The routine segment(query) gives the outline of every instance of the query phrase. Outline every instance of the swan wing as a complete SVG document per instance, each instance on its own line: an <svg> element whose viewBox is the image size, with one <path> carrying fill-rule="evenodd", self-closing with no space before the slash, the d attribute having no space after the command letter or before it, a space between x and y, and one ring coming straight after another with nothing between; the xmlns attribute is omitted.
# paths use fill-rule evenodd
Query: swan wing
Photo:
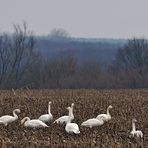
<svg viewBox="0 0 148 148"><path fill-rule="evenodd" d="M106 114L101 114L96 117L96 118L100 120L101 118L103 121L107 121L111 119L111 116Z"/></svg>
<svg viewBox="0 0 148 148"><path fill-rule="evenodd" d="M107 118L107 114L100 114L95 118L98 118L102 117Z"/></svg>
<svg viewBox="0 0 148 148"><path fill-rule="evenodd" d="M138 130L137 132L136 130L137 136L137 137L141 137L142 139L143 135L142 131Z"/></svg>
<svg viewBox="0 0 148 148"><path fill-rule="evenodd" d="M81 125L81 126L92 127L98 126L103 124L103 121L99 121L99 120L95 118L93 119L88 119L88 120L83 122Z"/></svg>
<svg viewBox="0 0 148 148"><path fill-rule="evenodd" d="M89 119L85 121L81 124L91 124L98 123L98 120L96 119Z"/></svg>
<svg viewBox="0 0 148 148"><path fill-rule="evenodd" d="M5 116L0 117L0 123L10 123L16 120L15 117L9 115L5 115Z"/></svg>
<svg viewBox="0 0 148 148"><path fill-rule="evenodd" d="M54 121L54 123L62 123L60 124L64 123L67 123L69 116L63 116Z"/></svg>
<svg viewBox="0 0 148 148"><path fill-rule="evenodd" d="M37 128L44 127L48 127L46 124L39 120L35 119L32 120L24 122L26 123L24 124L28 127Z"/></svg>
<svg viewBox="0 0 148 148"><path fill-rule="evenodd" d="M66 126L66 130L68 133L72 133L79 134L80 133L78 125L75 123L68 123Z"/></svg>
<svg viewBox="0 0 148 148"><path fill-rule="evenodd" d="M42 115L38 118L38 119L42 121L43 122L48 122L52 120L53 119L52 115L46 114Z"/></svg>
<svg viewBox="0 0 148 148"><path fill-rule="evenodd" d="M134 138L135 133L136 132L132 131L130 133Z"/></svg>

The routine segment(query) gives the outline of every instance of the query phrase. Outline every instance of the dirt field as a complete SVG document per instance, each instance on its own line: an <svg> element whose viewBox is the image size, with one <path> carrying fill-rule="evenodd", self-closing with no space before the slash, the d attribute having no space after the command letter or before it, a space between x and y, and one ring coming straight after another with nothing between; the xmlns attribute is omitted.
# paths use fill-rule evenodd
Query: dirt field
<svg viewBox="0 0 148 148"><path fill-rule="evenodd" d="M0 125L0 143L1 147L56 147L64 148L65 147L102 147L107 148L144 147L144 148L148 147L148 90L30 90L17 91L15 96L12 91L0 91L0 116L8 114L12 115L12 111L16 108L18 108L22 111L19 115L19 120L11 124L6 127L4 125ZM74 109L74 113L75 119L72 121L80 125L84 121L90 118L96 117L99 113L106 113L106 109L108 105L112 105L113 109L111 111L112 120L99 127L94 128L90 129L89 128L81 127L80 128L81 133L78 135L69 135L64 131L65 125L51 124L49 128L43 129L29 129L24 127L20 123L20 121L23 117L27 116L32 119L37 118L42 114L47 113L48 101L52 101L51 107L51 111L53 115L54 120L63 115L67 114L66 108L72 104L70 103L75 103ZM131 125L131 119L136 118L138 122L136 124L137 129L142 130L144 137L143 139L139 139L130 137Z"/></svg>

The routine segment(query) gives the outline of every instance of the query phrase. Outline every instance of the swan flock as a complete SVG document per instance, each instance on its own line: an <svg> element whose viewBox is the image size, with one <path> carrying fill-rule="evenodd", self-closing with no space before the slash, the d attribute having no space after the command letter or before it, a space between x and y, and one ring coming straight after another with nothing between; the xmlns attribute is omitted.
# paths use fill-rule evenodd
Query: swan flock
<svg viewBox="0 0 148 148"><path fill-rule="evenodd" d="M53 119L53 115L51 113L51 101L49 101L48 104L48 113L46 114L41 115L38 119L30 119L29 117L25 117L21 120L21 124L25 126L25 127L34 128L47 128L49 127L47 124L51 123ZM74 107L74 103L72 103L71 106L66 108L68 111L68 115L61 116L60 118L56 119L53 123L61 124L65 124L65 130L68 134L72 134L72 133L76 134L80 134L80 130L78 124L76 123L72 123L72 120L74 120L74 116L73 111ZM91 118L83 122L82 122L81 126L91 128L99 126L102 126L104 123L109 121L110 119L111 121L111 116L109 111L113 108L110 104L107 109L107 113L105 114L100 114L95 118ZM21 113L20 109L14 109L12 113L13 115L14 116L9 115L5 115L0 117L0 124L2 124L5 126L7 126L9 124L18 120L18 116L17 114ZM135 124L137 121L136 119L132 119L132 130L130 133L131 136L134 137L143 138L143 134L142 131L138 130L136 130Z"/></svg>

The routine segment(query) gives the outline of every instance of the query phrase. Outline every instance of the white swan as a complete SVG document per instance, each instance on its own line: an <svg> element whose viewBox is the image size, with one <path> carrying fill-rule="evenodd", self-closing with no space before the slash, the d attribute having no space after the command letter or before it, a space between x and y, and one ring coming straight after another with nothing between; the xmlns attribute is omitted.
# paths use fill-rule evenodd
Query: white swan
<svg viewBox="0 0 148 148"><path fill-rule="evenodd" d="M75 123L71 123L71 118L69 115L68 118L65 128L65 129L67 133L72 133L79 134L80 133L79 126ZM71 107L66 108L69 110L70 113Z"/></svg>
<svg viewBox="0 0 148 148"><path fill-rule="evenodd" d="M74 118L73 111L74 103L72 103L70 108L71 108L69 111L69 115L67 115L61 117L54 121L54 123L61 123L59 124L67 123L68 119L69 121L69 117L70 115L70 118L71 122Z"/></svg>
<svg viewBox="0 0 148 148"><path fill-rule="evenodd" d="M104 123L104 117L100 117L99 119L94 118L90 119L87 120L82 123L81 126L89 127L90 128L103 125Z"/></svg>
<svg viewBox="0 0 148 148"><path fill-rule="evenodd" d="M109 112L109 110L113 108L110 104L107 109L107 114L101 114L96 117L98 119L100 119L100 117L104 117L105 118L101 118L106 122L110 120L111 120L111 116Z"/></svg>
<svg viewBox="0 0 148 148"><path fill-rule="evenodd" d="M29 117L25 117L21 120L21 124L24 124L25 127L35 128L39 128L50 127L48 126L43 122L37 119L32 119L31 121Z"/></svg>
<svg viewBox="0 0 148 148"><path fill-rule="evenodd" d="M2 116L0 118L0 124L4 124L6 126L10 123L11 123L17 120L18 119L18 115L17 117L16 113L20 113L21 112L20 109L16 109L14 110L13 111L13 116L8 115Z"/></svg>
<svg viewBox="0 0 148 148"><path fill-rule="evenodd" d="M132 122L132 129L131 134L133 137L136 136L139 138L139 137L142 138L143 136L143 135L142 131L138 130L136 130L135 123L136 122L138 121L135 119L133 119Z"/></svg>
<svg viewBox="0 0 148 148"><path fill-rule="evenodd" d="M50 108L51 102L51 100L48 104L48 114L41 115L38 119L45 123L48 122L49 122L53 119L53 115L52 115L50 110L51 106Z"/></svg>

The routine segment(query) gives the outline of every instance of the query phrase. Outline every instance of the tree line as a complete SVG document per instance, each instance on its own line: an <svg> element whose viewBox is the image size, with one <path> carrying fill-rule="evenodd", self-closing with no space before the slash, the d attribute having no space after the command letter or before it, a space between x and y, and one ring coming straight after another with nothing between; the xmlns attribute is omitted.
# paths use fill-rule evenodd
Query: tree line
<svg viewBox="0 0 148 148"><path fill-rule="evenodd" d="M146 39L142 39L134 38L129 40L123 47L119 48L116 55L113 61L105 65L99 62L99 60L95 60L89 59L80 63L72 52L63 52L55 57L51 55L49 57L41 55L39 50L37 50L36 41L34 36L32 32L28 30L27 26L24 22L23 27L18 25L14 25L14 31L11 35L6 33L0 35L0 89L21 88L27 86L34 88L92 88L144 88L148 87L148 43Z"/></svg>

